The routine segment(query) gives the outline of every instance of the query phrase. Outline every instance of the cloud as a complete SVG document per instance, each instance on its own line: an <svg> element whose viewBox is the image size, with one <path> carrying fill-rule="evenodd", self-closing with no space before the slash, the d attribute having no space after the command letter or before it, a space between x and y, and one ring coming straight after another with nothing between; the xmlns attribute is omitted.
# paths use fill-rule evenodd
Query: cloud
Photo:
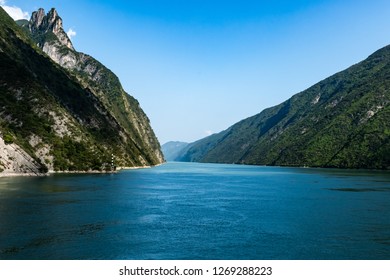
<svg viewBox="0 0 390 280"><path fill-rule="evenodd" d="M67 33L67 34L70 40L71 39L73 39L71 38L77 35L77 33L75 31L70 28Z"/></svg>
<svg viewBox="0 0 390 280"><path fill-rule="evenodd" d="M14 20L27 19L28 21L29 17L29 13L28 12L24 12L21 8L14 6L7 6L5 0L0 0L0 5Z"/></svg>

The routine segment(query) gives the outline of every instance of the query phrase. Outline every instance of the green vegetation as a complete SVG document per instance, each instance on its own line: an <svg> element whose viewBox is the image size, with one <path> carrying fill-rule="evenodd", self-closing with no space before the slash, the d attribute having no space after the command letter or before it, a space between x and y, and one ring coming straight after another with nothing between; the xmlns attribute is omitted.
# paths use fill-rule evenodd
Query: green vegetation
<svg viewBox="0 0 390 280"><path fill-rule="evenodd" d="M5 144L12 144L13 142L13 136L9 133L5 133L3 136L3 141L4 139Z"/></svg>
<svg viewBox="0 0 390 280"><path fill-rule="evenodd" d="M89 149L85 142L78 142L74 141L69 137L64 137L63 139L55 141L53 147L54 152L53 154L55 159L54 161L55 171L64 171L68 170L73 171L79 170L83 171L94 170L101 170L102 162L103 159L99 157L99 154L95 153ZM108 158L108 155L105 157ZM108 159L105 160L108 161Z"/></svg>
<svg viewBox="0 0 390 280"><path fill-rule="evenodd" d="M74 53L81 62L79 69L73 69L72 72L79 80L91 90L91 92L99 98L104 106L112 113L116 120L124 129L135 143L138 148L143 151L146 157L154 164L161 163L156 151L160 151L160 145L151 128L148 118L141 108L137 100L126 93L123 89L117 76L95 59L87 55L78 53ZM96 69L91 73L87 69ZM143 127L139 128L140 124ZM160 152L157 153L161 156Z"/></svg>
<svg viewBox="0 0 390 280"><path fill-rule="evenodd" d="M259 114L244 120L234 125L225 131L198 141L186 147L175 160L190 161L288 166L302 166L325 167L390 169L390 53L390 45L376 52L365 60L353 66L322 81L279 105L265 110Z"/></svg>
<svg viewBox="0 0 390 280"><path fill-rule="evenodd" d="M146 164L154 165L161 162L154 153L159 150L159 145L150 127L147 119L136 101L125 93L121 88L116 76L107 70L108 79L100 84L89 79L83 79L56 64L50 59L38 48L35 39L44 40L57 40L56 35L51 32L41 34L37 37L29 37L26 22L19 22L20 28L0 7L0 116L0 130L6 143L14 143L18 145L37 161L40 166L40 172L48 172L48 166L52 164L55 170L70 171L107 170L113 153L118 165L129 166L140 166ZM139 133L132 122L142 123L147 129L148 137ZM47 148L49 157L40 157L37 153L38 149ZM107 69L91 57L90 59L104 70ZM64 54L71 50L64 47L59 51ZM131 111L133 118L129 119L126 110ZM125 95L129 104L125 105L123 99ZM117 104L116 108L110 104ZM110 82L113 87L109 88ZM111 100L107 97L112 95Z"/></svg>

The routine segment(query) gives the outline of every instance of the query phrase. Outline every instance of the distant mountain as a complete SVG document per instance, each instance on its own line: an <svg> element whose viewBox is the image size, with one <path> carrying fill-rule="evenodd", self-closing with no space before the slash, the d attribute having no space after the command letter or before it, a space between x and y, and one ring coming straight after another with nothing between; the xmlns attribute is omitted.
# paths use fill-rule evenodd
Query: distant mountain
<svg viewBox="0 0 390 280"><path fill-rule="evenodd" d="M167 161L173 161L178 157L181 152L182 154L183 149L188 146L188 143L184 142L174 141L170 141L172 142L168 142L162 145L162 151L164 156Z"/></svg>
<svg viewBox="0 0 390 280"><path fill-rule="evenodd" d="M54 8L46 15L42 9L33 13L30 21L18 21L19 27L0 7L0 169L0 173L39 173L55 170L73 171L102 170L110 169L112 161L116 166L147 166L159 164L164 161L158 141L154 134L147 117L136 100L124 91L117 77L109 70L90 56L76 52L71 42L62 27L62 21Z"/></svg>
<svg viewBox="0 0 390 280"><path fill-rule="evenodd" d="M316 84L308 89L296 95L279 105L266 109L260 113L237 123L221 133L202 139L189 145L175 160L184 161L287 166L301 166L324 167L390 169L390 45L379 50L361 62Z"/></svg>

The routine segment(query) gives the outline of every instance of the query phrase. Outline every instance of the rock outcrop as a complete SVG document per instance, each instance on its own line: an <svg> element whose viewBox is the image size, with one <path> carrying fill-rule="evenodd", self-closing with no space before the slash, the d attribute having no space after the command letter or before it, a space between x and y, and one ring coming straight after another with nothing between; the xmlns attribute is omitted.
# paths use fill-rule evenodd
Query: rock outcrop
<svg viewBox="0 0 390 280"><path fill-rule="evenodd" d="M18 145L13 143L8 143L6 144L2 136L0 134L0 176L11 176L21 174L31 175L35 175L42 174L41 165Z"/></svg>
<svg viewBox="0 0 390 280"><path fill-rule="evenodd" d="M58 14L55 8L53 8L49 11L47 15L45 15L45 10L41 8L37 11L33 12L31 18L29 22L28 27L31 33L37 38L45 39L44 38L46 34L52 34L56 36L60 44L65 46L70 49L74 50L74 48L71 41L63 29L63 23L61 18ZM42 49L44 43L49 43L44 40L41 42L37 42Z"/></svg>

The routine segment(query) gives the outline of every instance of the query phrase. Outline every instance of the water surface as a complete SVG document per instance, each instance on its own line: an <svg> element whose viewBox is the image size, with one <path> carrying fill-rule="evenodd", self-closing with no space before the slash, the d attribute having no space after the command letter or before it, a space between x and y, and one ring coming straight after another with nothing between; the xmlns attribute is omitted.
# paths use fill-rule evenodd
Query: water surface
<svg viewBox="0 0 390 280"><path fill-rule="evenodd" d="M327 259L390 259L390 174L386 172L352 171L185 163L169 163L155 168L123 171L117 174L56 175L45 178L0 178L0 259Z"/></svg>

